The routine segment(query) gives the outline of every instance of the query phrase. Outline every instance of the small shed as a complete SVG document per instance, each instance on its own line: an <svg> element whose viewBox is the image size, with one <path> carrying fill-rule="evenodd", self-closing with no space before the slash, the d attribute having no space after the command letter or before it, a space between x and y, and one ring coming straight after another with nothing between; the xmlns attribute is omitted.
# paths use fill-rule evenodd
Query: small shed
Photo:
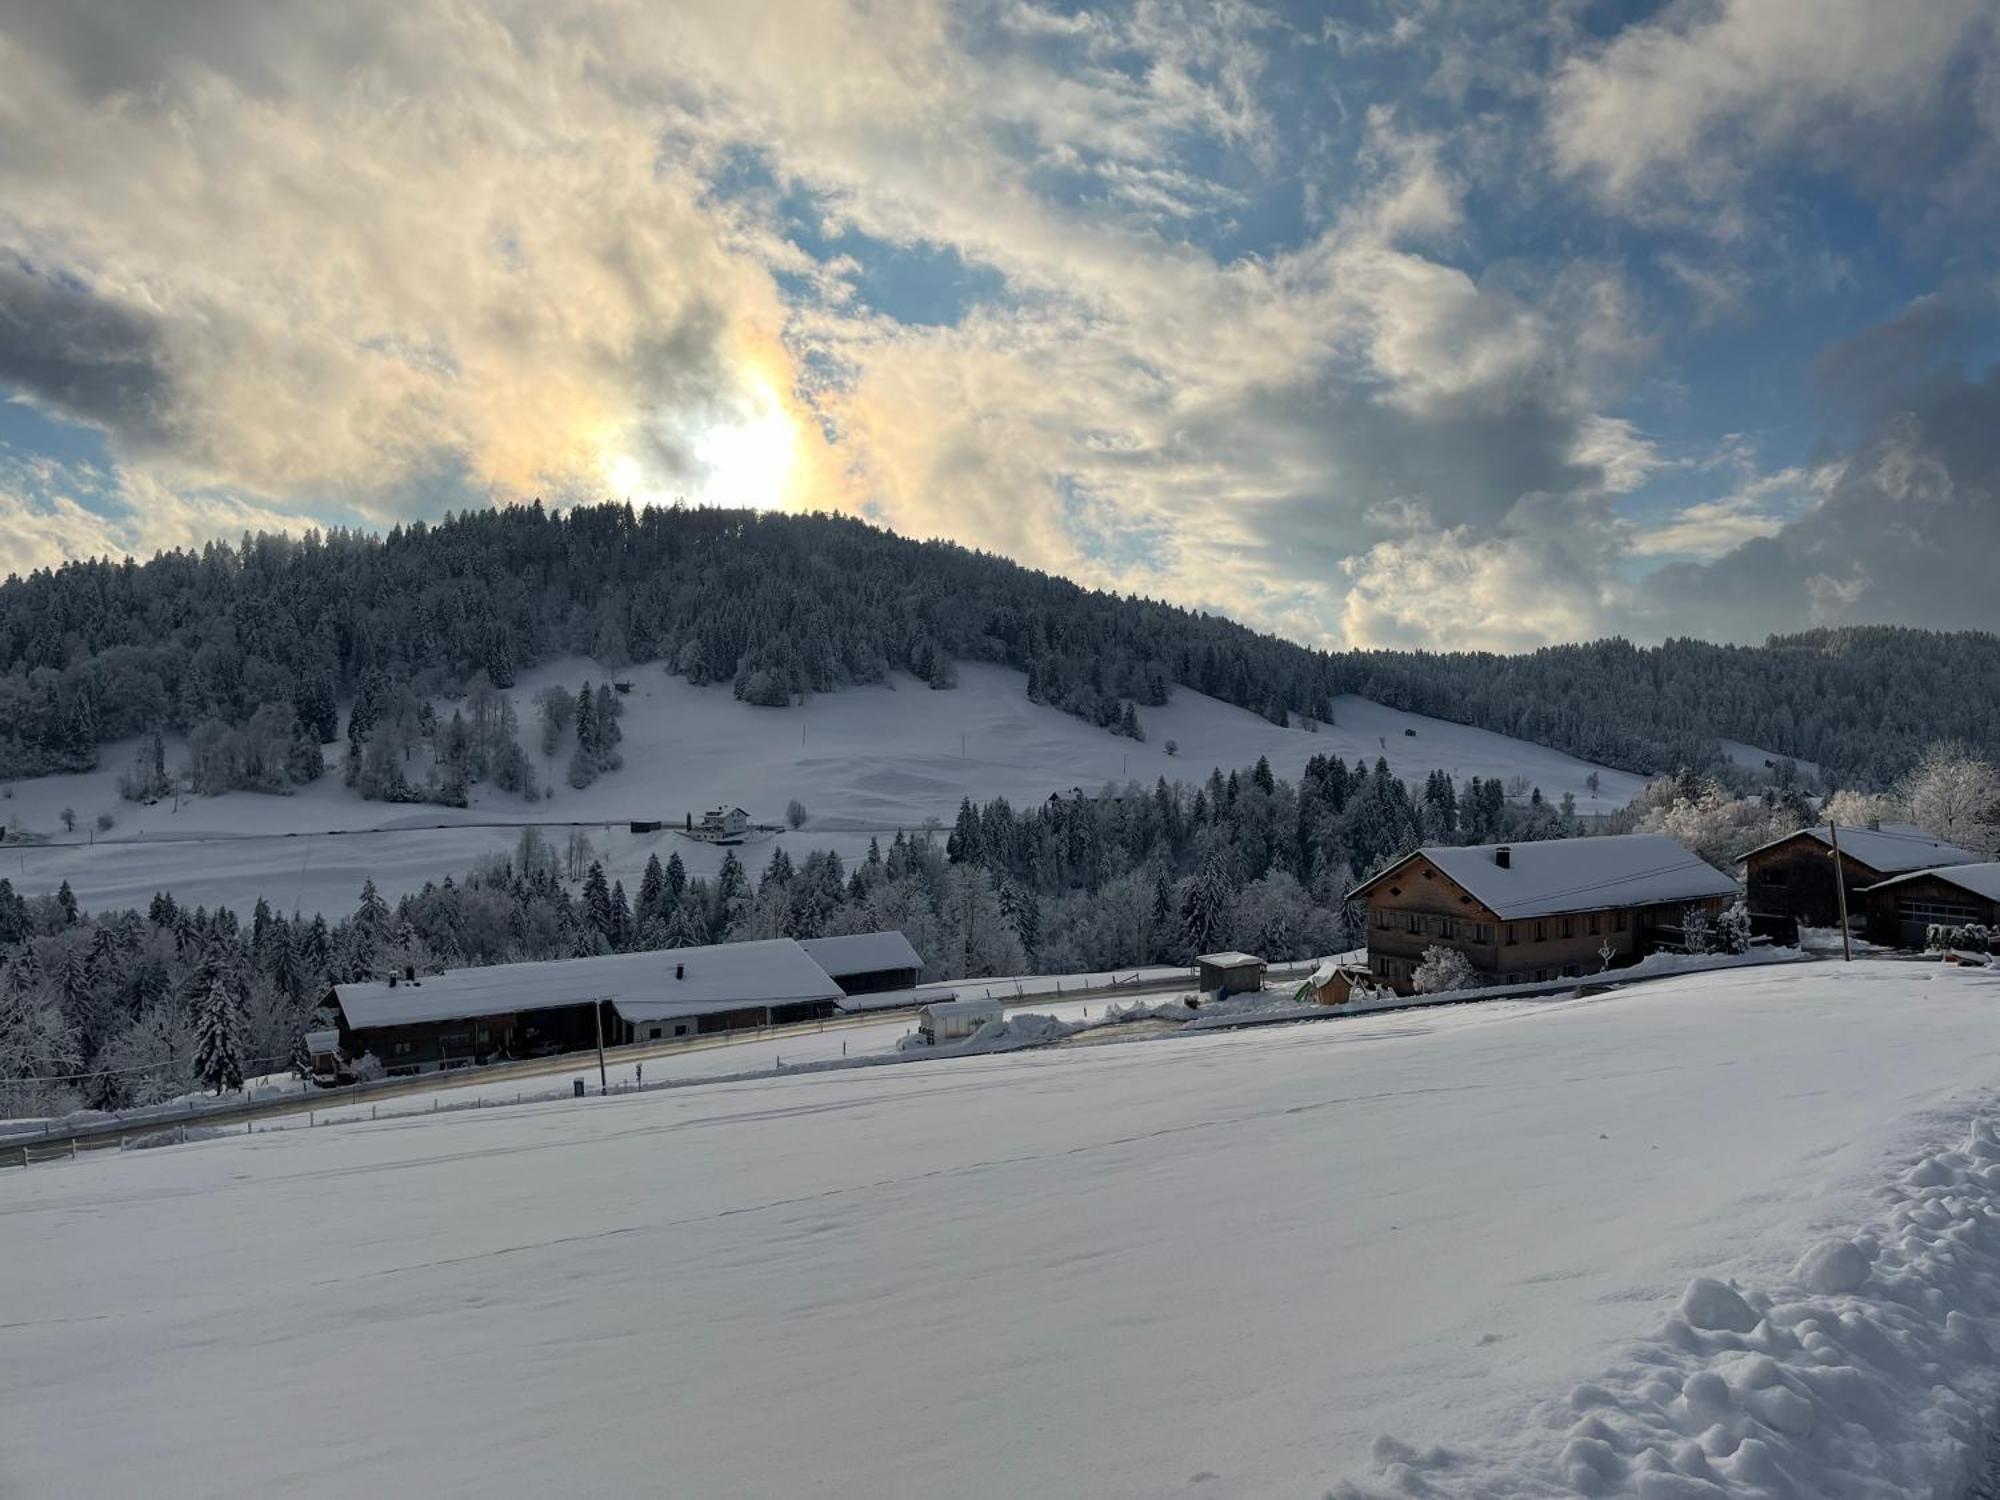
<svg viewBox="0 0 2000 1500"><path fill-rule="evenodd" d="M1256 992L1263 987L1266 964L1262 957L1232 951L1198 956L1196 960L1198 988L1204 997L1222 999L1232 994Z"/></svg>
<svg viewBox="0 0 2000 1500"><path fill-rule="evenodd" d="M304 1033L305 1050L308 1056L312 1081L325 1085L336 1083L347 1071L347 1066L340 1054L340 1035L337 1025L329 1025L322 1028L310 1029Z"/></svg>
<svg viewBox="0 0 2000 1500"><path fill-rule="evenodd" d="M932 1045L962 1040L972 1035L988 1022L1001 1019L1005 1012L1000 1000L982 998L942 1001L925 1006L919 1013L918 1032Z"/></svg>
<svg viewBox="0 0 2000 1500"><path fill-rule="evenodd" d="M1356 989L1373 989L1375 982L1366 963L1342 963L1332 958L1321 963L1301 987L1299 998L1302 1002L1333 1006L1345 1004L1351 999Z"/></svg>

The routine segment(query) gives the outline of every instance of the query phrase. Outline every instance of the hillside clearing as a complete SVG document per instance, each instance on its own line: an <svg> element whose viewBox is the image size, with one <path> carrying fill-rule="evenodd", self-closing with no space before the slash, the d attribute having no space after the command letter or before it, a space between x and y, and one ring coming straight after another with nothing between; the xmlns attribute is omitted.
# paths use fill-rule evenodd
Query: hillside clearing
<svg viewBox="0 0 2000 1500"><path fill-rule="evenodd" d="M1268 757L1276 773L1293 777L1314 753L1388 763L1403 778L1421 778L1434 768L1537 785L1551 801L1570 791L1582 812L1609 811L1626 803L1643 781L1533 744L1344 696L1335 702L1336 723L1317 732L1283 727L1185 688L1145 715L1146 742L1118 738L1026 698L1020 673L967 663L956 689L937 693L909 678L812 697L795 709L759 708L734 699L726 687L693 687L653 666L633 669L622 723L625 766L578 792L561 783L564 757L532 757L558 794L539 804L477 786L468 809L362 801L340 783L336 746L329 746L330 774L289 797L240 792L139 805L119 801L115 781L131 760L132 745L106 746L98 771L12 782L0 818L61 839L61 810L76 811L81 841L101 810L117 820L95 843L0 848L0 869L25 895L54 889L65 878L86 907L141 906L163 888L185 903L249 908L261 894L281 911L345 913L366 878L392 899L512 846L508 830L452 825L586 822L608 875L634 886L649 854L679 852L692 874L713 873L722 851L678 836L673 827L717 804L742 804L757 822L779 824L792 797L809 809L806 827L767 837L794 855L829 847L850 861L864 854L871 838L951 820L962 798L1005 796L1022 808L1077 786L1090 793L1115 780L1193 779ZM524 673L513 692L529 743L534 739L533 697L541 687L617 676L577 658ZM631 819L665 820L667 829L632 835ZM759 844L745 858L769 857Z"/></svg>

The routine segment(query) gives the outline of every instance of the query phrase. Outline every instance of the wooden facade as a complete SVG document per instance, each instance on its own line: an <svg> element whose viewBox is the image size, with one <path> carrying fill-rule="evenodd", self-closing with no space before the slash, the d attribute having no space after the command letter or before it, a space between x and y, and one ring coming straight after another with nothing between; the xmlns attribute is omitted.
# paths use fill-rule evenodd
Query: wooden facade
<svg viewBox="0 0 2000 1500"><path fill-rule="evenodd" d="M1839 919L1839 897L1831 848L1811 830L1801 830L1790 837L1751 852L1745 858L1746 905L1753 918L1784 917L1806 926L1835 927ZM1840 864L1847 892L1850 920L1860 921L1868 905L1861 892L1892 873L1874 869L1843 849Z"/></svg>
<svg viewBox="0 0 2000 1500"><path fill-rule="evenodd" d="M1868 889L1853 914L1864 919L1867 939L1882 946L1923 949L1932 925L1955 926L1978 925L2000 929L2000 898L1957 882L1948 868L1891 880Z"/></svg>
<svg viewBox="0 0 2000 1500"><path fill-rule="evenodd" d="M1505 919L1418 852L1361 888L1367 904L1368 969L1376 981L1403 994L1411 993L1413 974L1430 947L1459 950L1487 984L1527 983L1577 977L1631 965L1650 952L1679 946L1684 914L1691 906L1719 917L1727 898L1710 896L1661 904L1617 904L1600 894L1580 893L1574 909L1523 918Z"/></svg>

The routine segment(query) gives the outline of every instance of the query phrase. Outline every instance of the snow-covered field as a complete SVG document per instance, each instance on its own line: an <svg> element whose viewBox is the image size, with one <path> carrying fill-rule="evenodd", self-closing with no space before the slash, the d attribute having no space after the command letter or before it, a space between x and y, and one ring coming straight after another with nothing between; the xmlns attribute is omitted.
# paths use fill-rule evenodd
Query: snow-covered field
<svg viewBox="0 0 2000 1500"><path fill-rule="evenodd" d="M2000 1142L1967 1133L2000 1082L2000 978L1925 964L1802 965L1677 978L1583 1001L1507 1002L1218 1035L823 1073L211 1141L34 1167L0 1180L0 1494L1165 1494L1950 1496L1974 1460L2000 1386Z"/></svg>
<svg viewBox="0 0 2000 1500"><path fill-rule="evenodd" d="M610 874L633 887L649 854L679 851L693 873L713 871L722 853L669 830L634 836L624 826L634 819L679 822L719 803L742 804L757 822L781 823L789 799L801 799L812 817L803 831L778 836L794 855L825 846L858 858L871 838L953 819L961 798L1004 795L1021 808L1078 785L1092 792L1113 779L1203 778L1212 767L1244 767L1266 754L1279 772L1294 776L1314 752L1388 761L1403 775L1419 779L1433 769L1529 781L1553 799L1570 790L1583 811L1609 811L1629 801L1641 778L1593 767L1554 750L1347 697L1336 700L1336 723L1315 733L1284 727L1186 689L1143 715L1147 741L1122 740L1026 699L1019 673L966 664L957 690L933 692L911 679L814 697L798 709L764 709L737 702L726 687L695 688L653 666L634 668L622 726L625 767L576 792L563 780L567 751L542 767L558 795L537 805L482 787L467 810L361 802L332 774L291 797L237 793L140 807L117 799L116 777L131 764L132 746L107 746L97 772L13 782L0 802L0 822L69 842L65 847L0 845L0 871L25 893L51 890L65 877L87 906L142 905L160 888L187 902L248 907L262 894L281 910L348 912L365 877L393 897L512 846L509 830L465 827L473 822L585 822ZM538 744L531 698L545 684L605 680L603 668L575 659L526 673L514 692L528 746ZM98 812L111 812L117 825L88 843ZM74 809L79 832L64 836L59 814ZM754 867L770 854L756 844L741 852ZM1585 785L1598 769L1599 793Z"/></svg>

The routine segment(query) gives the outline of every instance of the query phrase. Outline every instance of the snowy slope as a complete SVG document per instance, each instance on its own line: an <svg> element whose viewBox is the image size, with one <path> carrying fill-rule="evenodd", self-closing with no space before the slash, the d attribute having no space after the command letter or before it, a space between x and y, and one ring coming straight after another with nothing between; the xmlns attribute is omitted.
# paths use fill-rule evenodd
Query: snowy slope
<svg viewBox="0 0 2000 1500"><path fill-rule="evenodd" d="M622 726L625 767L579 793L563 781L567 750L543 766L558 795L537 805L482 787L468 810L361 802L332 775L288 798L239 793L142 807L117 801L116 777L131 761L131 746L107 746L100 771L12 783L0 819L61 838L60 810L74 808L83 840L99 811L111 811L118 824L94 846L0 849L0 871L27 893L51 889L66 877L87 906L142 904L159 888L188 901L249 907L261 893L281 909L349 911L366 876L392 897L512 845L510 833L462 826L480 821L591 821L609 873L633 885L649 854L678 849L694 873L713 870L721 853L668 832L631 836L621 826L634 819L683 820L723 801L744 806L756 821L777 824L795 796L813 815L805 830L780 836L794 854L830 846L849 858L865 852L869 838L952 818L962 797L1006 796L1020 808L1076 786L1094 791L1112 779L1198 778L1268 756L1276 770L1294 776L1314 752L1372 760L1384 754L1399 773L1416 779L1441 766L1459 776L1523 777L1553 799L1570 790L1586 812L1624 805L1641 779L1602 769L1598 796L1584 784L1594 768L1556 751L1347 697L1336 701L1336 724L1317 733L1277 727L1255 715L1181 688L1168 706L1143 713L1147 742L1122 740L1026 699L1019 673L966 664L958 689L934 693L912 679L813 697L801 708L767 710L736 701L725 687L695 688L654 666L635 668ZM526 673L514 692L529 747L537 748L531 698L545 684L605 680L602 668L578 659ZM354 830L337 837L306 837L329 829ZM746 860L768 859L769 849L751 848ZM358 830L406 829L383 837Z"/></svg>
<svg viewBox="0 0 2000 1500"><path fill-rule="evenodd" d="M2000 1328L2000 1143L1951 1152L2000 1079L1999 982L1961 969L1817 965L1688 977L1582 1002L1482 1006L1232 1034L818 1074L207 1142L35 1167L0 1182L0 1492L15 1494L431 1494L1312 1495L1894 1496L1955 1493L2000 1388L1986 1343ZM1761 1330L1723 1329L1749 1306L1696 1278L1731 1277L1780 1299Z"/></svg>

